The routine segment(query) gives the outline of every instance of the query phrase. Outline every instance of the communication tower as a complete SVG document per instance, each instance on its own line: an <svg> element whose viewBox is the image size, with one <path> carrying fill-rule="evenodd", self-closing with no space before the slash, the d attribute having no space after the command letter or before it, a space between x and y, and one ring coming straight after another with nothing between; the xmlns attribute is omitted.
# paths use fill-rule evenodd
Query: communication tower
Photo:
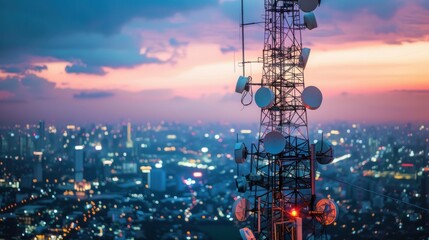
<svg viewBox="0 0 429 240"><path fill-rule="evenodd" d="M332 223L336 216L335 205L333 201L326 199L316 206L315 181L315 160L322 164L332 163L333 155L332 148L324 142L319 141L317 146L310 144L306 109L316 110L321 105L322 95L319 89L313 86L306 87L304 83L304 72L311 49L303 47L301 31L305 29L313 29L317 27L317 22L313 12L320 4L320 0L264 0L264 47L262 53L262 77L259 83L253 82L251 77L245 75L245 66L246 62L244 58L244 27L250 24L245 24L243 20L243 0L242 1L242 57L243 75L238 78L235 92L243 94L242 101L249 94L261 110L260 115L260 126L257 143L252 144L249 150L242 141L235 144L235 160L237 164L250 164L250 169L250 173L241 173L238 166L236 182L238 191L244 195L237 199L233 206L233 213L236 220L245 222L250 216L253 220L251 226L240 229L241 236L245 239L302 239L304 233L314 233L314 220L318 220L323 226ZM258 89L253 97L253 87L257 85ZM249 155L250 163L247 159Z"/></svg>

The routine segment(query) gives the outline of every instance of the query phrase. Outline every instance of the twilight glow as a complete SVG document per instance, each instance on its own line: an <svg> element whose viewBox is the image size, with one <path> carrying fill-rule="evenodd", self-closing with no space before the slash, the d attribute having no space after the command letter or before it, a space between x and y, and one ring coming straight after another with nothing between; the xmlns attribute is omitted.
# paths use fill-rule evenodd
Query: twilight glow
<svg viewBox="0 0 429 240"><path fill-rule="evenodd" d="M72 1L61 2L52 0L47 5L27 0L0 2L0 109L2 113L0 123L33 122L42 119L53 122L74 122L132 120L137 121L161 121L254 122L258 113L256 105L242 109L238 95L234 94L235 81L240 74L239 0L180 1L176 0L124 2L119 4L112 0L94 0L85 4ZM315 12L319 25L318 31L304 33L304 45L312 49L306 72L306 85L317 85L325 95L321 109L310 113L312 122L325 121L398 122L429 121L429 114L425 113L429 106L429 5L427 1L350 1L325 0ZM248 60L256 59L262 55L263 27L255 25L246 29L246 52ZM245 2L246 22L262 21L263 1L250 0ZM246 70L255 80L261 76L261 65L255 64Z"/></svg>

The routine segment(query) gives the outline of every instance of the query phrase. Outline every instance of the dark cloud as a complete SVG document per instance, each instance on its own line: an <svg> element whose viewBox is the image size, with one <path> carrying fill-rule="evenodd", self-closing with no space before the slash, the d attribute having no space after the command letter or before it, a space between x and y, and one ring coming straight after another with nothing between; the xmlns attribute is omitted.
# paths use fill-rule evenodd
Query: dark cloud
<svg viewBox="0 0 429 240"><path fill-rule="evenodd" d="M186 46L189 43L185 42L181 42L174 38L170 38L169 40L169 44L174 47Z"/></svg>
<svg viewBox="0 0 429 240"><path fill-rule="evenodd" d="M37 93L44 93L50 90L54 89L56 84L45 79L32 74L28 74L30 75L27 75L21 79L21 83L24 87L28 88L30 92Z"/></svg>
<svg viewBox="0 0 429 240"><path fill-rule="evenodd" d="M93 0L89 1L81 0L66 0L62 1L50 0L39 1L25 0L19 1L3 1L0 10L0 29L2 37L0 46L17 46L27 44L36 44L40 40L50 38L56 36L63 36L72 35L76 33L98 33L106 36L118 33L124 24L135 18L157 19L169 17L177 13L189 11L212 5L217 4L216 0L194 1L168 0L163 1L153 0L131 0L126 2L119 0Z"/></svg>
<svg viewBox="0 0 429 240"><path fill-rule="evenodd" d="M420 0L418 1L421 6L429 10L429 1L425 0Z"/></svg>
<svg viewBox="0 0 429 240"><path fill-rule="evenodd" d="M72 65L68 70L75 73L80 72L100 74L99 69L104 66L111 67L132 67L139 64L150 63L159 63L163 61L140 54L140 44L141 36L137 34L133 36L122 31L124 25L137 18L151 20L169 17L179 13L184 13L217 4L216 0L197 1L165 0L167 1L147 0L143 1L139 0L122 1L118 0L66 0L62 1L50 0L35 1L29 0L3 1L0 5L0 54L0 65L20 64L28 62L31 56L55 58L75 63L81 63L86 65L85 70ZM172 40L171 45L183 44L176 40Z"/></svg>
<svg viewBox="0 0 429 240"><path fill-rule="evenodd" d="M414 93L421 94L429 94L429 89L403 89L399 90L394 90L391 92L396 93L405 93L416 94Z"/></svg>
<svg viewBox="0 0 429 240"><path fill-rule="evenodd" d="M324 0L322 6L322 7L326 7L334 9L341 12L357 14L362 14L363 11L374 15L382 19L390 19L396 14L398 10L406 4L406 1L398 0L376 0L378 1L370 0L366 0L354 1L350 0L346 1L328 0Z"/></svg>
<svg viewBox="0 0 429 240"><path fill-rule="evenodd" d="M139 93L140 96L149 101L156 101L168 99L172 99L171 98L174 94L175 93L171 90L173 89L151 89L147 90L144 90L140 92Z"/></svg>
<svg viewBox="0 0 429 240"><path fill-rule="evenodd" d="M236 47L232 46L228 46L224 47L220 47L222 48L220 49L222 53L225 53L234 52L238 50Z"/></svg>
<svg viewBox="0 0 429 240"><path fill-rule="evenodd" d="M398 30L397 26L392 24L388 25L386 25L378 26L374 28L374 32L378 34L383 34L396 33Z"/></svg>
<svg viewBox="0 0 429 240"><path fill-rule="evenodd" d="M398 0L363 0L359 1L345 0L324 0L320 7L315 10L316 17L319 24L319 28L313 31L307 31L303 32L310 37L304 39L306 45L316 45L313 43L324 43L331 44L348 43L366 41L382 41L389 44L398 44L406 42L425 41L428 37L429 3L427 0L408 1ZM244 1L244 23L263 21L264 11L263 1ZM240 23L240 1L225 1L220 6L220 8L226 18L238 24ZM255 32L261 36L263 33L263 25L252 25L245 28L246 43L251 44L257 42ZM237 34L239 30L237 25Z"/></svg>
<svg viewBox="0 0 429 240"><path fill-rule="evenodd" d="M327 0L315 12L319 24L319 28L306 34L311 35L310 40L318 43L335 44L359 42L381 41L387 44L399 44L409 42L426 41L429 36L429 28L427 24L429 20L429 9L425 8L422 1L383 0L375 1L368 0L356 1L347 0L343 1ZM333 35L329 34L332 31Z"/></svg>
<svg viewBox="0 0 429 240"><path fill-rule="evenodd" d="M89 66L82 64L74 64L72 65L67 65L65 69L66 72L69 73L74 73L78 74L82 73L87 74L104 75L107 73L100 67L93 66Z"/></svg>
<svg viewBox="0 0 429 240"><path fill-rule="evenodd" d="M24 64L22 65L7 65L1 66L0 64L0 70L6 73L9 73L24 74L31 72L29 71L40 72L48 69L46 65L30 65Z"/></svg>
<svg viewBox="0 0 429 240"><path fill-rule="evenodd" d="M66 60L78 65L85 66L89 70L85 73L91 73L91 69L93 70L98 68L105 67L119 68L120 67L132 67L139 64L150 63L162 63L159 59L149 57L146 55L140 53L140 45L139 40L126 35L117 35L106 38L100 35L91 34L89 35L78 35L72 36L66 39L59 39L53 38L47 41L45 47L35 50L33 54L40 56L53 57Z"/></svg>
<svg viewBox="0 0 429 240"><path fill-rule="evenodd" d="M0 79L0 90L10 93L10 97L9 97L3 101L10 102L20 102L35 99L49 99L54 97L56 84L45 79L37 76L33 74L25 74L27 75L22 75Z"/></svg>
<svg viewBox="0 0 429 240"><path fill-rule="evenodd" d="M174 102L187 102L191 100L191 99L181 96L175 96L171 98L171 101Z"/></svg>
<svg viewBox="0 0 429 240"><path fill-rule="evenodd" d="M244 1L243 10L244 8L244 22L246 23L263 21L264 7L264 1ZM226 16L233 21L239 23L241 22L241 6L240 1L225 1L220 6L222 11L225 15Z"/></svg>
<svg viewBox="0 0 429 240"><path fill-rule="evenodd" d="M91 92L81 92L73 95L73 98L78 99L96 99L109 98L114 96L114 94L110 92L100 91L93 91Z"/></svg>
<svg viewBox="0 0 429 240"><path fill-rule="evenodd" d="M17 90L20 86L20 82L18 78L12 77L8 77L4 79L1 79L0 82L0 90L1 90L9 92L13 92Z"/></svg>

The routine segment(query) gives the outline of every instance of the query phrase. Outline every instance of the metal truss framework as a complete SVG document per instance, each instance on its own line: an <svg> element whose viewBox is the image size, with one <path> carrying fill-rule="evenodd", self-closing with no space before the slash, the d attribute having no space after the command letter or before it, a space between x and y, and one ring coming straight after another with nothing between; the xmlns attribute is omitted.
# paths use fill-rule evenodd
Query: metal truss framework
<svg viewBox="0 0 429 240"><path fill-rule="evenodd" d="M251 176L257 176L257 181L250 181L254 195L255 203L254 228L258 239L294 239L293 227L293 217L289 214L292 209L300 210L308 208L311 202L310 149L308 133L306 109L301 99L301 94L304 89L304 70L299 60L302 50L301 30L305 29L301 21L300 11L297 0L282 1L276 0L265 0L265 21L264 38L262 87L270 88L275 94L274 106L261 110L259 137L258 143L252 147L252 171ZM266 134L272 131L277 131L282 133L286 140L286 145L282 153L273 155L265 151L263 140Z"/></svg>

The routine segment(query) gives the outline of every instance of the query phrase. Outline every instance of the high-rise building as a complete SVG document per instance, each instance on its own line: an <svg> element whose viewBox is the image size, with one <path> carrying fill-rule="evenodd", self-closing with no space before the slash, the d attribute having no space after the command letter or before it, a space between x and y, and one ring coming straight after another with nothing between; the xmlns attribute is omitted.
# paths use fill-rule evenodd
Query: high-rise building
<svg viewBox="0 0 429 240"><path fill-rule="evenodd" d="M37 140L36 150L38 151L42 151L45 147L46 140L45 131L45 123L44 121L40 121L38 125L37 136L38 137Z"/></svg>
<svg viewBox="0 0 429 240"><path fill-rule="evenodd" d="M166 174L165 170L156 168L151 170L148 176L149 189L159 192L164 192L166 189Z"/></svg>
<svg viewBox="0 0 429 240"><path fill-rule="evenodd" d="M422 203L423 207L428 208L429 208L429 168L425 167L424 170L423 175L421 179L421 185ZM426 215L429 221L429 213L426 212Z"/></svg>
<svg viewBox="0 0 429 240"><path fill-rule="evenodd" d="M84 165L84 146L80 145L76 146L75 147L75 165L74 169L75 175L75 179L74 177L75 182L82 182L84 178L83 179Z"/></svg>
<svg viewBox="0 0 429 240"><path fill-rule="evenodd" d="M36 182L43 182L43 168L42 164L43 160L43 152L38 151L34 151L36 152L33 152L33 181Z"/></svg>
<svg viewBox="0 0 429 240"><path fill-rule="evenodd" d="M131 133L131 124L129 121L127 124L127 133L126 148L133 148L133 143Z"/></svg>

